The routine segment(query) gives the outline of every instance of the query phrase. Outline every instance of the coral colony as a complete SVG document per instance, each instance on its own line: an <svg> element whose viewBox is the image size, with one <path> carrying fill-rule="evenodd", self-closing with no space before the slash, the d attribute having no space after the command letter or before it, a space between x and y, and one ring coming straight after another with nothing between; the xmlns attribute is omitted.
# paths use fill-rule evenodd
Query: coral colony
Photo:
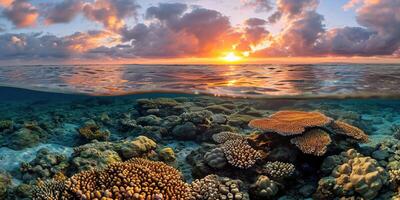
<svg viewBox="0 0 400 200"><path fill-rule="evenodd" d="M126 107L116 102L101 101L87 102L75 102L63 106L76 107L69 111L54 113L39 111L39 121L25 121L17 118L0 121L1 141L10 141L5 145L17 151L31 148L43 140L51 141L55 136L51 130L70 131L76 133L64 138L58 138L59 142L69 141L74 146L72 153L58 152L49 147L36 150L32 161L20 163L17 169L8 172L2 171L0 178L0 195L2 199L16 198L21 199L48 200L81 199L184 200L214 200L277 199L283 197L290 199L301 199L305 198L322 199L350 198L375 199L397 199L400 182L400 144L397 139L382 140L374 144L370 144L371 139L364 131L345 121L349 118L357 113L341 115L340 120L332 118L318 111L284 110L279 111L255 109L243 100L232 102L210 98L195 97L189 98L171 98L139 99ZM72 128L60 127L59 123L78 124ZM21 183L17 186L12 184L12 179L19 179ZM82 113L81 107L91 106ZM74 117L66 118L73 113Z"/></svg>

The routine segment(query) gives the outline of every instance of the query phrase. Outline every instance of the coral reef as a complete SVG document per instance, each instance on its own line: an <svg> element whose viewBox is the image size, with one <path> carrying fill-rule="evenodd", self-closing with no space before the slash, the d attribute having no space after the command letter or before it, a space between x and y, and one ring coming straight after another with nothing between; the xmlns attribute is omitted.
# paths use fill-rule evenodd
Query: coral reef
<svg viewBox="0 0 400 200"><path fill-rule="evenodd" d="M268 178L267 176L262 175L258 177L256 182L252 185L251 186L250 190L251 194L256 198L253 199L269 199L276 195L278 193L279 189L278 184L274 181Z"/></svg>
<svg viewBox="0 0 400 200"><path fill-rule="evenodd" d="M379 166L378 162L370 157L365 157L358 153L353 149L351 149L341 154L344 158L344 163L337 166L333 169L331 176L320 181L319 186L317 193L324 194L328 194L326 186L331 188L332 184L327 182L334 182L333 191L329 191L333 194L341 197L346 196L357 196L361 197L365 199L373 199L377 196L380 189L386 184L388 180L388 176L386 172L383 168Z"/></svg>
<svg viewBox="0 0 400 200"><path fill-rule="evenodd" d="M345 122L336 120L338 121L334 121L331 125L331 127L335 133L342 134L350 137L355 139L359 141L359 142L366 143L368 142L368 135L365 134L364 131Z"/></svg>
<svg viewBox="0 0 400 200"><path fill-rule="evenodd" d="M225 156L223 148L218 147L220 148L215 148L208 152L204 154L204 159L208 166L209 166L216 169L223 169L228 163L226 162L228 162Z"/></svg>
<svg viewBox="0 0 400 200"><path fill-rule="evenodd" d="M78 129L79 135L88 140L100 140L100 141L109 139L110 133L108 130L101 130L101 128L97 125L93 123L88 123Z"/></svg>
<svg viewBox="0 0 400 200"><path fill-rule="evenodd" d="M296 145L303 153L310 154L317 156L321 156L325 154L327 150L327 147L331 142L332 141L328 133L327 133L321 129L320 129L315 128L305 132L303 135L295 137L290 140L292 144Z"/></svg>
<svg viewBox="0 0 400 200"><path fill-rule="evenodd" d="M213 140L218 143L221 144L222 144L229 140L241 139L245 139L245 137L246 136L231 132L222 132L212 135Z"/></svg>
<svg viewBox="0 0 400 200"><path fill-rule="evenodd" d="M172 162L176 160L176 158L175 153L173 149L169 147L168 147L161 149L159 152L159 156L162 161L168 162Z"/></svg>
<svg viewBox="0 0 400 200"><path fill-rule="evenodd" d="M229 140L224 143L222 147L223 150L228 163L236 167L244 169L252 167L256 162L259 158L260 160L262 156L260 152L254 149L250 146L246 140L240 139L237 139L233 140Z"/></svg>
<svg viewBox="0 0 400 200"><path fill-rule="evenodd" d="M135 140L129 141L125 141L121 143L120 151L123 158L127 160L128 159L135 157L141 157L145 154L146 154L150 153L156 149L157 145L154 141L145 136L139 136L134 139Z"/></svg>
<svg viewBox="0 0 400 200"><path fill-rule="evenodd" d="M55 152L51 152L47 149L43 148L38 151L35 159L28 163L22 163L20 169L22 176L22 180L29 181L36 180L37 178L46 179L52 178L55 174L64 173L69 165L67 157L65 155L56 153Z"/></svg>
<svg viewBox="0 0 400 200"><path fill-rule="evenodd" d="M328 117L318 112L289 111L279 111L267 118L257 119L251 120L249 124L250 127L261 129L267 132L275 132L284 136L295 135L302 134L306 128L315 127L322 127L328 125L332 120Z"/></svg>
<svg viewBox="0 0 400 200"><path fill-rule="evenodd" d="M7 193L7 191L11 185L11 176L5 172L0 171L0 199L4 199Z"/></svg>
<svg viewBox="0 0 400 200"><path fill-rule="evenodd" d="M260 171L261 173L266 175L271 178L275 180L281 180L285 178L289 177L294 174L295 170L296 170L294 165L290 163L286 163L278 161L274 161L276 162L268 162L264 165Z"/></svg>
<svg viewBox="0 0 400 200"><path fill-rule="evenodd" d="M120 162L114 163L108 166L103 170L99 171L94 170L84 171L74 175L60 184L59 182L53 183L48 186L46 183L44 186L38 185L36 190L34 199L40 200L47 196L51 196L55 199L66 199L70 198L79 199L90 199L94 198L101 199L177 199L191 199L190 186L182 181L180 173L175 169L161 162L150 161L144 159L136 158L125 162Z"/></svg>
<svg viewBox="0 0 400 200"><path fill-rule="evenodd" d="M93 169L100 169L104 168L109 164L121 161L121 159L118 153L110 149L106 148L106 146L100 146L90 145L90 143L87 147L75 148L72 157L73 157L71 161L72 166L78 170L76 171L81 171Z"/></svg>
<svg viewBox="0 0 400 200"><path fill-rule="evenodd" d="M245 192L241 191L243 184L240 180L232 180L228 178L224 177L219 177L216 175L209 175L201 179L198 179L192 182L191 187L192 200L222 200L226 199L239 200L249 200L249 195Z"/></svg>

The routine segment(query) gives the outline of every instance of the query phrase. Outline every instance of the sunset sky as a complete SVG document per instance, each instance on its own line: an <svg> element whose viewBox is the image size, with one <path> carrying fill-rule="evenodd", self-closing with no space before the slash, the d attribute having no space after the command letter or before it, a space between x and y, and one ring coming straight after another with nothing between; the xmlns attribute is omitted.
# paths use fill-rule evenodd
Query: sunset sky
<svg viewBox="0 0 400 200"><path fill-rule="evenodd" d="M297 62L311 61L320 62L350 61L359 62L397 62L400 58L400 0L240 0L67 0L0 0L0 64L16 63L20 64L33 63L37 64L56 63L198 63L241 62L284 62L290 60Z"/></svg>

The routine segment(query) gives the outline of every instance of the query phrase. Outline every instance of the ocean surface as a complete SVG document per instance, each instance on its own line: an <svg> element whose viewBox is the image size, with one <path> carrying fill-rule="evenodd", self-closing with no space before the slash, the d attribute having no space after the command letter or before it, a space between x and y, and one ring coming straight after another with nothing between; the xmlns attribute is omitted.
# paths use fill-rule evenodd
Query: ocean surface
<svg viewBox="0 0 400 200"><path fill-rule="evenodd" d="M315 64L309 65L81 65L0 66L0 199L29 199L40 200L109 198L114 199L172 199L197 200L231 199L235 200L296 199L400 199L400 64ZM121 170L121 174L113 174L114 170ZM143 180L141 174L149 174Z"/></svg>
<svg viewBox="0 0 400 200"><path fill-rule="evenodd" d="M105 95L119 95L155 92L199 94L206 94L219 96L248 97L337 97L399 96L400 92L400 65L390 64L318 64L314 65L175 65L87 65L35 66L0 66L0 85L14 87L44 91L65 93L94 95L98 96Z"/></svg>

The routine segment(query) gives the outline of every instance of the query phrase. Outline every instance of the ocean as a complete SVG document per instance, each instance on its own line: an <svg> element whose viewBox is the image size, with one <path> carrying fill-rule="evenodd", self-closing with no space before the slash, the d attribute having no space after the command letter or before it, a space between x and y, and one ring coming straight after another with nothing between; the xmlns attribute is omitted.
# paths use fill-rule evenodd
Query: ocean
<svg viewBox="0 0 400 200"><path fill-rule="evenodd" d="M0 66L0 199L176 199L235 199L283 199L400 199L400 65L392 64L338 64L282 65L68 65Z"/></svg>

